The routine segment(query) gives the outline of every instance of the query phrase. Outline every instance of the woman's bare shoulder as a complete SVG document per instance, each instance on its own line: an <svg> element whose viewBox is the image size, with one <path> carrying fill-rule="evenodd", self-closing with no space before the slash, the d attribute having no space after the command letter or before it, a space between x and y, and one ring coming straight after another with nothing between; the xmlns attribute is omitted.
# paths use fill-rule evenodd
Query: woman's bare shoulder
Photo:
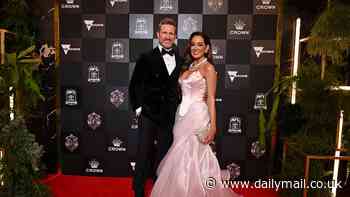
<svg viewBox="0 0 350 197"><path fill-rule="evenodd" d="M202 70L202 71L204 75L213 74L213 73L216 74L215 66L212 64L208 62L207 64L203 65Z"/></svg>

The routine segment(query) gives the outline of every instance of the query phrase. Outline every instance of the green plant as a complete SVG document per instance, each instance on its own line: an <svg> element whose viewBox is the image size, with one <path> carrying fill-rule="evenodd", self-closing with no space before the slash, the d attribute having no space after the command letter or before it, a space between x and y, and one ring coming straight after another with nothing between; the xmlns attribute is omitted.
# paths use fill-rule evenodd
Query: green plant
<svg viewBox="0 0 350 197"><path fill-rule="evenodd" d="M307 49L308 53L312 56L321 56L321 79L323 79L326 72L325 71L327 65L327 61L329 61L333 64L337 64L341 63L344 59L345 55L349 52L350 44L350 7L342 4L332 3L329 0L328 6L323 12L315 23L311 30L310 39L307 44Z"/></svg>
<svg viewBox="0 0 350 197"><path fill-rule="evenodd" d="M288 114L288 118L283 120L281 127L291 129L289 126L296 123L302 124L291 127L297 130L287 130L286 139L288 146L286 154L282 164L282 171L279 178L288 179L299 180L304 177L304 164L306 155L334 155L338 120L340 110L343 109L346 115L350 113L350 106L348 102L350 95L346 92L330 90L332 86L339 84L339 77L340 73L335 69L329 69L323 81L319 78L320 68L318 64L311 60L306 60L301 67L301 75L298 84L299 89L297 97L297 106ZM317 180L326 180L329 170L329 165L330 161L312 161L310 168L310 179ZM318 197L329 195L329 190L318 190L310 190L310 195ZM283 193L286 196L302 196L302 190L284 190ZM344 142L349 140L348 135L344 135ZM349 115L345 119L346 126L349 122ZM335 68L338 66L333 66L330 68ZM302 116L300 117L292 117L290 116Z"/></svg>
<svg viewBox="0 0 350 197"><path fill-rule="evenodd" d="M4 157L0 162L1 166L0 172L3 176L5 190L9 197L46 197L51 196L47 187L37 182L40 177L39 165L43 150L42 146L35 142L35 136L28 131L22 116L17 116L14 120L10 121L6 112L2 111L0 121L0 147L4 148L5 152Z"/></svg>
<svg viewBox="0 0 350 197"><path fill-rule="evenodd" d="M15 110L17 114L23 114L25 111L25 104L35 104L38 99L44 99L40 91L38 80L33 77L33 72L39 64L41 62L40 58L35 58L32 54L34 50L35 46L31 46L23 51L5 54L5 64L0 66L0 87L2 87L1 92L3 97L8 98L10 94L15 94ZM12 87L12 89L9 88Z"/></svg>
<svg viewBox="0 0 350 197"><path fill-rule="evenodd" d="M262 109L259 110L259 141L261 145L266 146L265 137L267 131L268 131L272 132L276 126L276 119L278 112L280 101L281 96L287 91L292 82L297 80L299 78L297 77L283 77L282 80L275 82L274 86L268 90L265 94L265 98L267 97L272 93L274 93L274 98L271 110L270 109L267 113ZM268 118L265 117L268 116Z"/></svg>
<svg viewBox="0 0 350 197"><path fill-rule="evenodd" d="M12 32L16 35L15 39L10 41L6 47L9 51L22 50L29 46L33 44L35 39L36 33L38 28L36 18L33 14L35 9L33 9L30 7L33 3L33 1L23 0L5 0L3 4L4 6L1 11L0 18L0 28L6 29Z"/></svg>

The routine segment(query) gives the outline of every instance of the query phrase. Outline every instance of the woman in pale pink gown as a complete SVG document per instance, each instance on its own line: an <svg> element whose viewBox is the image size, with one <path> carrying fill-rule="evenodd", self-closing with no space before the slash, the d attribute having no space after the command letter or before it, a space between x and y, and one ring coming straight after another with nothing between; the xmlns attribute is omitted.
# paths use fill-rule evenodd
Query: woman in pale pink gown
<svg viewBox="0 0 350 197"><path fill-rule="evenodd" d="M177 110L175 123L173 131L174 140L172 145L164 158L161 162L157 170L158 178L154 185L151 193L151 197L233 197L238 196L229 188L225 188L221 183L221 170L215 154L211 150L209 143L213 141L216 133L216 117L215 102L216 84L217 78L214 66L211 63L211 45L208 36L201 32L196 32L191 34L186 52L192 61L191 66L180 75L179 82L182 92L182 101ZM213 179L216 181L213 186Z"/></svg>

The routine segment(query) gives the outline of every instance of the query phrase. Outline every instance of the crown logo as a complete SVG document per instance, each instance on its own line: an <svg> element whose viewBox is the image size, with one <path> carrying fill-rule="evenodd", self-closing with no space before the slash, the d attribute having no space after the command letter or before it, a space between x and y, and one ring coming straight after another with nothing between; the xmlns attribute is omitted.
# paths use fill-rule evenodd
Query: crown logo
<svg viewBox="0 0 350 197"><path fill-rule="evenodd" d="M246 25L244 22L245 21L243 21L240 19L234 23L235 29L238 30L243 30Z"/></svg>
<svg viewBox="0 0 350 197"><path fill-rule="evenodd" d="M97 169L100 164L97 160L93 159L94 160L89 161L89 164L91 168L96 169Z"/></svg>
<svg viewBox="0 0 350 197"><path fill-rule="evenodd" d="M261 0L263 5L269 5L271 2L271 0Z"/></svg>
<svg viewBox="0 0 350 197"><path fill-rule="evenodd" d="M112 142L113 146L116 147L120 147L122 145L123 141L122 141L117 137L113 139Z"/></svg>

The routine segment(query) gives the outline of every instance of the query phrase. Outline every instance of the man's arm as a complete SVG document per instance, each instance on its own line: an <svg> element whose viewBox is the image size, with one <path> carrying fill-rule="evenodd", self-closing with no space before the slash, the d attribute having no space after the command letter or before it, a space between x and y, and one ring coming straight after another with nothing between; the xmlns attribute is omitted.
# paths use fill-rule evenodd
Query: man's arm
<svg viewBox="0 0 350 197"><path fill-rule="evenodd" d="M143 102L144 90L145 71L146 65L145 67L146 62L144 57L142 54L141 56L136 63L130 82L129 87L129 93L130 103L133 111L135 111L139 115L141 112L141 107Z"/></svg>

